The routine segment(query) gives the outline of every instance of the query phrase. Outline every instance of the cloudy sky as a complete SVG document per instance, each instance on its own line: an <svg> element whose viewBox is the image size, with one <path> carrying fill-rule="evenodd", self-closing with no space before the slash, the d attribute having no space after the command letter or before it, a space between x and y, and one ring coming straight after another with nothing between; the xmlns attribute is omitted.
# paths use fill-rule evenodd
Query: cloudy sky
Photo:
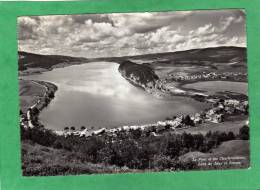
<svg viewBox="0 0 260 190"><path fill-rule="evenodd" d="M245 13L241 10L213 10L207 11L184 11L151 13L98 14L68 15L18 17L18 46L19 50L35 53L44 54L56 54L86 57L104 57L132 55L151 53L167 52L209 47L224 46L246 46L245 21Z"/></svg>

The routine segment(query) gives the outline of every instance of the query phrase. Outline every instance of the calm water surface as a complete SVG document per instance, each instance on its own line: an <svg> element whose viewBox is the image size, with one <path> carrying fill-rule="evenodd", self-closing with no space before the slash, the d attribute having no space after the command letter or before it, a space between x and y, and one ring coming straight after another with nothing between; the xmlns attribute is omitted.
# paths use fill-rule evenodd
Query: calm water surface
<svg viewBox="0 0 260 190"><path fill-rule="evenodd" d="M82 126L99 128L104 127L110 128L119 126L141 124L149 123L164 119L169 116L192 113L202 110L206 106L201 103L185 97L177 97L173 100L166 100L158 99L147 93L143 90L132 85L124 79L118 71L118 64L109 62L94 62L62 68L58 68L48 72L38 75L33 75L26 78L30 79L48 81L58 85L58 90L53 101L41 112L39 118L46 128L57 130L61 130L65 127L75 126L78 130Z"/></svg>

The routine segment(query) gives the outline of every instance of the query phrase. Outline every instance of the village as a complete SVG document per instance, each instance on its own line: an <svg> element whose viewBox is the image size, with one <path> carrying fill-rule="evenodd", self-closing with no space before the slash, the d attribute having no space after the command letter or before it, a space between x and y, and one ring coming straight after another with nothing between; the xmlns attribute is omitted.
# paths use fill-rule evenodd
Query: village
<svg viewBox="0 0 260 190"><path fill-rule="evenodd" d="M202 74L198 74L188 75L187 74L182 72L178 72L173 74L170 74L168 75L166 80L169 81L177 81L175 82L183 81L181 82L187 81L192 82L190 81L195 81L212 80L229 80L238 81L242 81L246 80L247 74L244 72L222 72L224 73L208 72L208 73L204 71Z"/></svg>

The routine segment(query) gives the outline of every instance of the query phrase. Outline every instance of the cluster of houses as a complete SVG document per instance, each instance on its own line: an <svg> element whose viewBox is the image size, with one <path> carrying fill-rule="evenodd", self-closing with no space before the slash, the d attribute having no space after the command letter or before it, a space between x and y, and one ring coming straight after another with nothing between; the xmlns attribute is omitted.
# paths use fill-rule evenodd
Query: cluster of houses
<svg viewBox="0 0 260 190"><path fill-rule="evenodd" d="M230 115L241 114L247 114L248 110L248 101L242 101L231 99L228 100L225 100L217 102L216 106L205 111L198 113L194 115L183 115L178 117L174 117L171 119L167 119L163 121L159 121L155 123L143 125L133 126L124 126L116 128L109 129L105 128L102 128L98 130L90 130L82 126L81 130L76 131L74 127L71 131L68 127L67 129L62 131L56 131L55 133L58 135L62 135L66 136L75 135L81 137L85 137L96 136L105 134L111 136L116 137L118 133L123 132L127 133L136 130L142 131L142 133L151 135L156 136L163 132L167 130L175 130L179 128L184 128L193 127L197 125L202 123L207 122L219 123L224 121L226 116Z"/></svg>
<svg viewBox="0 0 260 190"><path fill-rule="evenodd" d="M228 79L232 78L236 79L238 77L245 77L246 75L246 73L239 72L233 73L235 72L226 72L222 73L210 72L208 73L204 72L201 74L188 75L180 72L180 73L169 74L170 79L176 81L200 80L215 79Z"/></svg>
<svg viewBox="0 0 260 190"><path fill-rule="evenodd" d="M33 113L32 113L34 109L36 109L37 104L41 103L40 102L40 100L38 100L37 103L36 103L27 110L26 114L22 114L20 117L20 123L21 127L28 128L34 128L33 121L32 123L33 119Z"/></svg>
<svg viewBox="0 0 260 190"><path fill-rule="evenodd" d="M228 100L223 100L223 102L220 102L220 101L216 103L216 106L208 110L202 114L204 117L205 121L209 121L215 123L219 123L224 121L225 117L229 115L244 114L248 114L248 101L241 101L233 99L226 99Z"/></svg>

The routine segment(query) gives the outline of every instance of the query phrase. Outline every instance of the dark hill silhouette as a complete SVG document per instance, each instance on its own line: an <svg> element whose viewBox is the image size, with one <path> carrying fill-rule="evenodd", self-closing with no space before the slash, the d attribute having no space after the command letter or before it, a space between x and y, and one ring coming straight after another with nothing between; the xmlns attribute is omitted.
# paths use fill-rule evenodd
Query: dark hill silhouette
<svg viewBox="0 0 260 190"><path fill-rule="evenodd" d="M228 47L224 46L222 47L216 47L200 49L194 49L183 51L172 52L158 53L139 55L132 56L114 57L87 58L79 57L74 57L59 55L43 55L24 52L18 52L19 56L19 70L23 70L27 68L33 68L37 67L44 68L48 69L57 64L62 63L82 62L99 61L111 61L119 63L122 63L127 60L132 59L140 59L144 61L152 61L153 63L176 64L193 64L204 65L208 63L206 62L223 63L238 62L240 67L241 64L245 65L247 59L246 56L246 48L240 47L234 47L232 46Z"/></svg>
<svg viewBox="0 0 260 190"><path fill-rule="evenodd" d="M18 51L19 58L19 62L18 60L19 66L19 70L24 70L29 67L30 68L36 68L36 67L48 69L57 64L62 63L80 62L87 61L87 59L85 58L78 57L74 57L58 55L44 55L31 53L20 51L19 53Z"/></svg>

